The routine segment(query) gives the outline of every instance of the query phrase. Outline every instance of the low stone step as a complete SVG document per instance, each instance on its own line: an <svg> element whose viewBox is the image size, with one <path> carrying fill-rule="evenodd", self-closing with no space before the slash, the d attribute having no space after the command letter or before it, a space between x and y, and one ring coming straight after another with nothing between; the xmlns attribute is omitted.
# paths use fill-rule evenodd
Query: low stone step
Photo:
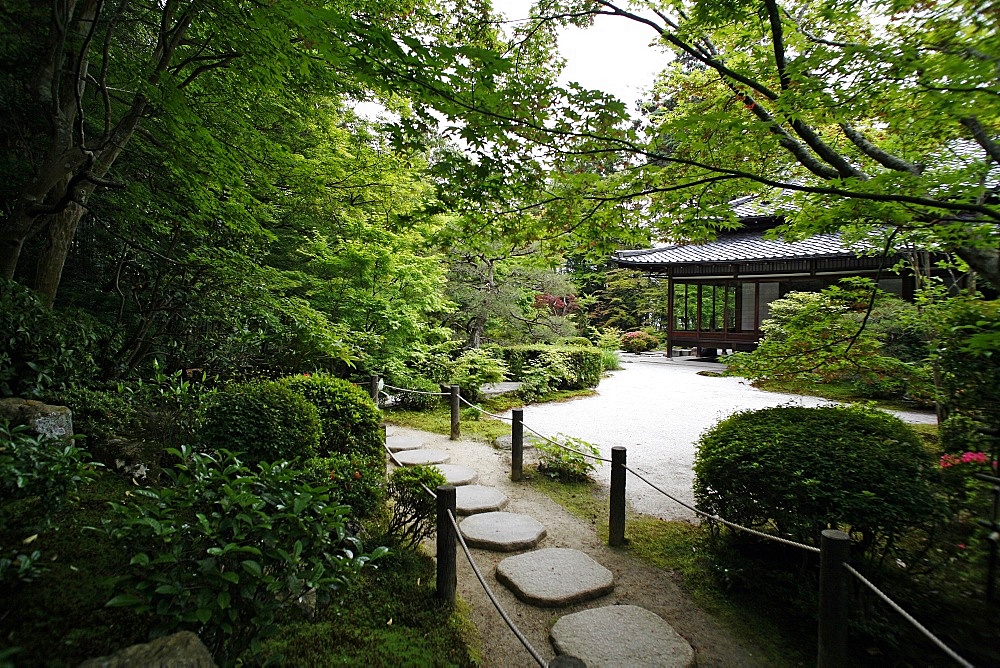
<svg viewBox="0 0 1000 668"><path fill-rule="evenodd" d="M401 452L395 455L395 459L403 466L444 464L450 460L449 454L442 451L427 449L418 449Z"/></svg>
<svg viewBox="0 0 1000 668"><path fill-rule="evenodd" d="M509 500L505 494L493 487L470 484L456 488L456 513L460 515L470 515L495 511L499 511L506 506Z"/></svg>
<svg viewBox="0 0 1000 668"><path fill-rule="evenodd" d="M464 486L470 485L478 480L478 474L474 469L465 466L450 464L439 464L435 467L444 475L447 484L454 485L460 489Z"/></svg>
<svg viewBox="0 0 1000 668"><path fill-rule="evenodd" d="M659 616L641 607L630 605L614 605L586 610L561 617L551 629L550 638L557 653L578 658L591 668L628 666L638 668L689 668L695 665L694 651L690 644Z"/></svg>
<svg viewBox="0 0 1000 668"><path fill-rule="evenodd" d="M389 450L393 452L399 452L413 450L423 448L427 439L424 437L413 435L402 434L400 435L387 435L386 444Z"/></svg>
<svg viewBox="0 0 1000 668"><path fill-rule="evenodd" d="M499 581L510 589L521 600L540 607L558 607L594 599L609 593L614 589L613 573L585 553L567 548L546 548L506 558L497 565L496 576ZM483 516L477 515L469 519Z"/></svg>
<svg viewBox="0 0 1000 668"><path fill-rule="evenodd" d="M503 512L488 512L469 516L459 524L459 528L467 544L474 547L503 552L515 551L533 548L546 534L545 527L535 519L527 515Z"/></svg>

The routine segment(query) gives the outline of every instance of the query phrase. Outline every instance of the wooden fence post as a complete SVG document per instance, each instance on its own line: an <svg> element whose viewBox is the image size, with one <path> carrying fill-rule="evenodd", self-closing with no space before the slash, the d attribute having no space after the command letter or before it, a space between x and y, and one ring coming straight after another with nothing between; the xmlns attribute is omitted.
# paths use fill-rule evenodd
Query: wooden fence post
<svg viewBox="0 0 1000 668"><path fill-rule="evenodd" d="M517 482L521 480L523 476L523 409L512 409L512 447L511 447L512 459L511 480Z"/></svg>
<svg viewBox="0 0 1000 668"><path fill-rule="evenodd" d="M378 405L379 389L379 376L376 374L371 374L369 381L369 393L373 401Z"/></svg>
<svg viewBox="0 0 1000 668"><path fill-rule="evenodd" d="M451 417L450 440L459 440L461 436L460 423L460 387L457 385L450 385L450 405Z"/></svg>
<svg viewBox="0 0 1000 668"><path fill-rule="evenodd" d="M848 657L847 647L848 633L848 572L842 565L849 560L851 543L849 535L841 531L828 529L821 533L819 600L818 650L817 664L818 668L832 668L847 665Z"/></svg>
<svg viewBox="0 0 1000 668"><path fill-rule="evenodd" d="M625 541L625 502L626 480L626 448L621 446L613 446L612 451L610 499L609 518L609 546L616 547L624 545Z"/></svg>
<svg viewBox="0 0 1000 668"><path fill-rule="evenodd" d="M457 561L456 557L457 539L454 526L449 515L454 516L456 505L456 488L452 485L443 485L436 488L437 500L437 544L436 597L450 605L455 605L457 585Z"/></svg>

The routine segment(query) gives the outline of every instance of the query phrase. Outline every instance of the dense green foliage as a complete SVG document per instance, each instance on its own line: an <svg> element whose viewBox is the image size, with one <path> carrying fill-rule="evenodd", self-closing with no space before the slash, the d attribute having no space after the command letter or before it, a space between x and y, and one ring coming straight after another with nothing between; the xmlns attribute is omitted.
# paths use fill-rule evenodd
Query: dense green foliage
<svg viewBox="0 0 1000 668"><path fill-rule="evenodd" d="M306 460L300 465L304 473L304 479L308 484L328 486L331 499L337 503L350 507L352 520L365 520L381 511L385 498L386 474L384 456L371 456L336 454L331 454Z"/></svg>
<svg viewBox="0 0 1000 668"><path fill-rule="evenodd" d="M996 462L1000 455L1000 340L997 336L1000 319L1000 301L979 301L970 299L950 303L945 316L944 330L936 344L932 359L938 371L937 379L939 386L938 399L945 417L942 427L941 439L943 448L949 452L980 451L989 452L991 461Z"/></svg>
<svg viewBox="0 0 1000 668"><path fill-rule="evenodd" d="M99 373L94 359L97 352L97 335L89 321L83 314L73 311L55 313L44 307L33 292L0 276L0 355L0 396L36 396L46 391L62 389L93 380Z"/></svg>
<svg viewBox="0 0 1000 668"><path fill-rule="evenodd" d="M840 285L828 287L819 293L793 292L769 304L770 317L760 325L764 336L756 351L731 355L725 359L730 372L755 380L785 379L792 378L805 381L844 382L852 386L857 396L872 398L899 398L904 396L925 401L932 400L931 371L927 363L934 333L928 317L921 318L915 306L878 289L868 279L844 279Z"/></svg>
<svg viewBox="0 0 1000 668"><path fill-rule="evenodd" d="M316 406L285 384L274 381L262 381L228 386L214 396L207 409L205 422L200 441L211 448L235 452L246 462L250 463L311 458L318 455L323 434L323 428Z"/></svg>
<svg viewBox="0 0 1000 668"><path fill-rule="evenodd" d="M430 494L447 481L438 469L432 466L406 466L394 469L389 477L388 494L391 500L391 515L385 532L386 538L394 544L413 548L436 531L436 498Z"/></svg>
<svg viewBox="0 0 1000 668"><path fill-rule="evenodd" d="M44 570L41 551L32 546L40 533L51 527L51 519L72 501L79 488L96 478L95 466L86 451L69 441L32 434L25 426L11 426L5 421L0 421L0 583L5 587L13 586L12 581L31 581Z"/></svg>
<svg viewBox="0 0 1000 668"><path fill-rule="evenodd" d="M115 505L113 515L104 522L112 538L130 554L130 570L119 582L119 593L107 605L132 607L141 613L155 613L160 634L183 628L195 630L218 659L229 663L277 630L277 611L314 589L318 605L327 606L336 590L346 587L368 561L381 555L384 549L365 554L359 541L346 533L345 522L348 508L331 503L328 486L303 484L299 473L283 463L262 465L255 472L228 453L221 450L217 458L185 450L172 452L181 460L165 472L170 483L157 488L145 488L133 503Z"/></svg>
<svg viewBox="0 0 1000 668"><path fill-rule="evenodd" d="M453 610L435 597L434 559L420 553L395 550L378 561L377 568L364 569L343 598L324 610L319 610L314 621L287 625L280 635L266 641L261 649L261 662L273 656L281 666L469 666L481 664L469 646L469 638L476 633L463 622L460 611Z"/></svg>
<svg viewBox="0 0 1000 668"><path fill-rule="evenodd" d="M470 401L478 401L481 397L481 389L484 384L496 383L504 380L507 373L507 367L503 360L499 359L487 348L465 350L456 361L451 374L451 384L459 385L463 397Z"/></svg>
<svg viewBox="0 0 1000 668"><path fill-rule="evenodd" d="M403 410L416 411L432 409L442 403L442 389L439 384L425 378L417 376L396 376L396 382L402 383L396 387L403 387L413 392L397 392L395 406Z"/></svg>
<svg viewBox="0 0 1000 668"><path fill-rule="evenodd" d="M341 454L366 458L383 456L381 418L377 408L367 392L348 381L325 374L316 373L285 378L280 382L286 387L299 394L316 407L322 430L320 453L324 455Z"/></svg>
<svg viewBox="0 0 1000 668"><path fill-rule="evenodd" d="M541 440L533 445L540 455L537 466L539 472L553 479L563 482L583 482L591 480L591 475L600 463L596 458L600 455L599 449L594 445L581 439L559 434L553 439L556 443Z"/></svg>
<svg viewBox="0 0 1000 668"><path fill-rule="evenodd" d="M808 408L786 406L738 413L722 421L699 438L695 462L694 495L700 509L730 521L816 546L821 532L825 528L841 528L855 537L863 554L892 548L905 531L915 527L929 527L942 517L943 506L932 485L933 460L912 431L896 417L871 409L830 407Z"/></svg>
<svg viewBox="0 0 1000 668"><path fill-rule="evenodd" d="M654 336L644 331L632 331L624 334L621 339L621 347L625 352L634 353L639 353L654 350L659 346L659 340Z"/></svg>
<svg viewBox="0 0 1000 668"><path fill-rule="evenodd" d="M551 389L582 389L595 386L599 383L603 369L601 362L600 350L593 347L567 346L508 346L502 348L501 352L508 367L511 378L515 380L521 380L533 370L540 373L547 373L546 369L556 366L560 367L555 383L551 384Z"/></svg>

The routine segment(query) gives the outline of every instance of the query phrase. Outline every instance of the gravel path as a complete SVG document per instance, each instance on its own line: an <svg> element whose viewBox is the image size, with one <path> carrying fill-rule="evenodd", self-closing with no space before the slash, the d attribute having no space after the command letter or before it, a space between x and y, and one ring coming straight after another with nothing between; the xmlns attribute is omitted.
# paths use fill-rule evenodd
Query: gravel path
<svg viewBox="0 0 1000 668"><path fill-rule="evenodd" d="M762 391L735 377L714 377L699 375L700 371L723 371L723 365L686 358L649 357L623 354L624 370L611 373L602 380L595 395L565 402L524 407L524 424L549 438L561 433L598 445L603 457L609 458L613 445L627 448L627 464L655 484L686 503L693 504L692 485L695 442L703 432L736 411L781 405L816 406L834 403L824 399ZM694 514L636 479L629 477L626 497L636 511L668 519L694 519ZM935 422L933 413L897 413L909 422ZM603 484L610 485L610 465L602 463L594 477Z"/></svg>
<svg viewBox="0 0 1000 668"><path fill-rule="evenodd" d="M472 548L471 553L485 580L515 624L546 662L556 657L548 637L551 626L562 616L583 610L615 604L640 606L662 617L694 648L698 667L745 667L762 666L758 651L742 643L694 604L680 589L673 573L652 567L630 557L625 550L610 548L600 540L593 525L565 511L561 506L528 485L510 482L510 454L480 442L450 441L444 436L391 426L388 433L395 436L421 438L428 448L448 452L453 463L474 468L479 472L478 484L496 487L511 499L504 511L531 515L545 526L547 534L537 548L569 548L585 552L613 573L616 585L613 592L595 600L559 608L542 608L521 602L495 578L496 565L511 554ZM469 606L471 618L479 637L483 663L486 668L534 666L535 662L503 621L485 593L459 546L458 565L458 596ZM433 555L436 546L432 539L423 545ZM532 456L526 452L526 467Z"/></svg>

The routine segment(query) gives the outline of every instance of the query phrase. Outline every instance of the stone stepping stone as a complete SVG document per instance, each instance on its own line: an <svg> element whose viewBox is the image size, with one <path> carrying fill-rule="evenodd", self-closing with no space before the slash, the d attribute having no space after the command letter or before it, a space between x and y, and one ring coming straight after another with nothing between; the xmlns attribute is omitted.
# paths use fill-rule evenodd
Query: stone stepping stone
<svg viewBox="0 0 1000 668"><path fill-rule="evenodd" d="M444 476L447 484L454 485L460 489L464 486L470 485L478 480L478 474L474 469L465 466L450 464L439 464L435 466Z"/></svg>
<svg viewBox="0 0 1000 668"><path fill-rule="evenodd" d="M535 519L527 515L503 512L488 512L469 516L460 523L459 528L467 544L471 546L495 551L506 552L534 548L546 534L546 528Z"/></svg>
<svg viewBox="0 0 1000 668"><path fill-rule="evenodd" d="M470 515L501 510L509 501L508 497L496 488L480 485L470 484L456 488L456 513L460 515Z"/></svg>
<svg viewBox="0 0 1000 668"><path fill-rule="evenodd" d="M588 668L617 668L621 666L640 668L689 668L695 666L695 656L692 646L664 620L653 612L634 605L614 605L586 610L561 617L551 629L550 638L557 653L575 657L583 661Z"/></svg>
<svg viewBox="0 0 1000 668"><path fill-rule="evenodd" d="M540 607L558 607L594 599L611 592L614 587L613 573L585 553L567 548L546 548L506 558L497 565L496 578L511 590L521 600ZM469 519L483 516L479 514Z"/></svg>
<svg viewBox="0 0 1000 668"><path fill-rule="evenodd" d="M426 438L413 435L389 435L386 440L386 444L391 452L399 452L413 450L422 448L426 442Z"/></svg>
<svg viewBox="0 0 1000 668"><path fill-rule="evenodd" d="M403 466L444 464L450 460L448 453L442 451L426 449L418 449L401 452L395 455L395 459Z"/></svg>

